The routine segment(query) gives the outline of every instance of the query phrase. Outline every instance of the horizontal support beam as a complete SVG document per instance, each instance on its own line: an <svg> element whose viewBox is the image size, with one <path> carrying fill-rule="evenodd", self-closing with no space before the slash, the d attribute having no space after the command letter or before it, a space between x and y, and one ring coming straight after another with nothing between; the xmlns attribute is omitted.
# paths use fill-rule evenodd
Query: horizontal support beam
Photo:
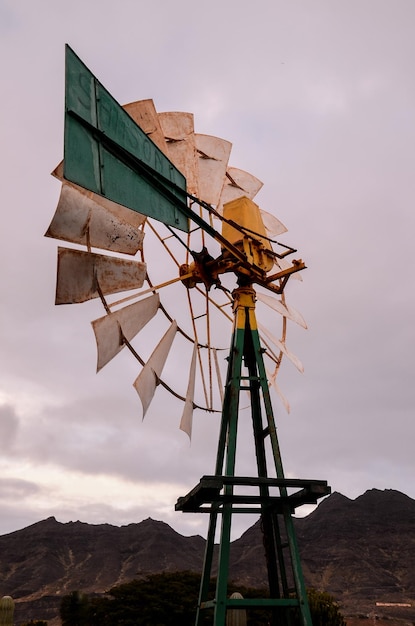
<svg viewBox="0 0 415 626"><path fill-rule="evenodd" d="M331 490L326 481L317 481L313 480L258 477L216 476L203 476L197 485L185 496L178 499L174 509L186 512L210 512L212 507L202 507L206 504L211 504L218 508L224 503L258 505L258 509L249 510L249 512L260 512L260 507L268 505L278 512L287 504L293 512L298 507L304 504L315 504L318 499L330 494ZM220 493L225 486L252 487L260 488L267 487L267 494L252 495L230 494L224 495ZM269 494L269 489L280 489L279 495L273 495ZM291 489L298 489L293 493L289 494L283 493ZM244 512L242 509L233 512Z"/></svg>
<svg viewBox="0 0 415 626"><path fill-rule="evenodd" d="M282 606L287 607L295 607L300 605L298 599L292 598L264 598L260 599L255 598L231 599L229 597L226 601L226 607L229 609L238 609L272 607L278 607ZM205 602L201 603L200 608L204 610L207 609L214 608L216 604L215 600Z"/></svg>

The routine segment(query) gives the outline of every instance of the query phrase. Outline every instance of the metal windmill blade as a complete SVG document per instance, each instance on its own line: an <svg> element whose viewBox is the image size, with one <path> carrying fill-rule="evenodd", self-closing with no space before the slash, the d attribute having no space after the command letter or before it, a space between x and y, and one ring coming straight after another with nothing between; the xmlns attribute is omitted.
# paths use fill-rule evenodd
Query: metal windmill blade
<svg viewBox="0 0 415 626"><path fill-rule="evenodd" d="M198 182L199 178L198 164L196 151L193 114L184 112L165 112L157 114L165 140L167 148L167 155L175 165L183 174L186 178L187 190L191 195L199 196Z"/></svg>
<svg viewBox="0 0 415 626"><path fill-rule="evenodd" d="M222 214L223 210L223 205L231 201L244 196L253 199L263 186L263 182L253 175L243 170L233 167L228 167L226 171L226 177L222 189L220 200L216 210Z"/></svg>
<svg viewBox="0 0 415 626"><path fill-rule="evenodd" d="M286 347L285 342L275 337L273 333L272 333L261 324L258 324L258 327L262 335L269 339L278 349L281 352L292 362L300 373L304 373L304 368L300 360Z"/></svg>
<svg viewBox="0 0 415 626"><path fill-rule="evenodd" d="M168 156L168 148L165 136L161 127L159 114L158 116L154 103L152 99L148 99L125 104L123 107L135 122L158 147L164 154Z"/></svg>
<svg viewBox="0 0 415 626"><path fill-rule="evenodd" d="M83 189L75 185L62 181L61 193L55 214L45 236L90 247L103 249L109 251L134 255L142 249L144 234L141 228L146 218L140 214Z"/></svg>
<svg viewBox="0 0 415 626"><path fill-rule="evenodd" d="M143 420L153 397L165 364L173 343L174 338L177 331L177 324L174 320L158 344L135 381L134 386L141 400L143 408Z"/></svg>
<svg viewBox="0 0 415 626"><path fill-rule="evenodd" d="M257 292L257 299L279 313L284 317L293 321L305 329L307 329L307 325L302 315L292 307L287 304L286 302L269 295L261 292Z"/></svg>
<svg viewBox="0 0 415 626"><path fill-rule="evenodd" d="M145 263L72 249L58 247L58 262L56 296L55 304L66 304L79 303L105 295L116 293L142 287L145 278L146 270Z"/></svg>
<svg viewBox="0 0 415 626"><path fill-rule="evenodd" d="M192 427L194 404L195 383L196 375L197 347L196 342L194 345L191 362L185 403L180 423L180 429L188 435L190 440L192 433Z"/></svg>
<svg viewBox="0 0 415 626"><path fill-rule="evenodd" d="M92 322L97 344L97 372L101 369L120 352L125 345L126 341L131 342L134 338L156 314L160 304L160 299L159 294L154 294L108 314Z"/></svg>
<svg viewBox="0 0 415 626"><path fill-rule="evenodd" d="M226 179L226 172L231 151L232 145L229 141L213 136L201 134L195 134L196 149L199 159L199 190L200 198L209 204L216 206L219 204L221 195Z"/></svg>

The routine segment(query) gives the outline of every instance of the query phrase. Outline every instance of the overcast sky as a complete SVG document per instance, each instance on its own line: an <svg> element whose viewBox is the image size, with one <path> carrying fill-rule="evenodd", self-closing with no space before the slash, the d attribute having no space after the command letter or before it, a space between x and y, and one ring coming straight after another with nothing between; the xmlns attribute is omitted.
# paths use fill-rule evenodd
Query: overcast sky
<svg viewBox="0 0 415 626"><path fill-rule="evenodd" d="M353 499L371 488L400 490L414 499L415 315L414 277L415 189L415 42L413 31L415 8L412 0L247 1L237 0L185 1L81 0L0 0L1 128L0 143L2 207L0 363L0 534L8 533L53 515L59 520L122 525L150 517L164 521L183 534L205 533L206 517L173 512L177 497L185 495L204 474L214 473L218 418L195 412L192 443L177 426L181 415L164 392L158 393L150 412L142 422L140 401L131 384L137 374L127 353L96 375L96 349L90 321L103 314L98 302L55 308L56 241L42 237L56 208L61 184L49 175L63 155L64 83L64 43L68 43L121 104L152 97L159 111L193 111L197 131L222 137L233 143L231 164L253 173L265 183L255 202L276 215L288 228L287 241L295 246L308 266L302 280L288 285L286 298L305 316L309 329L289 328L287 344L305 365L302 375L286 362L279 382L292 407L288 416L275 396L275 409L285 470L288 477L327 479L332 488ZM248 523L238 518L235 534Z"/></svg>

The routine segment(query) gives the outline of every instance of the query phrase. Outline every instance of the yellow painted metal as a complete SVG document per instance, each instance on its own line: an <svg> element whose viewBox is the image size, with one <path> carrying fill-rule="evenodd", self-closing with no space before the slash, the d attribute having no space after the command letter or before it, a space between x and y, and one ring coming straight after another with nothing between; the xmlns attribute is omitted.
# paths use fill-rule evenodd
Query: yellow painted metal
<svg viewBox="0 0 415 626"><path fill-rule="evenodd" d="M275 263L272 255L267 253L272 252L272 247L270 242L266 237L266 230L261 215L260 208L252 200L245 196L243 196L225 204L223 208L223 216L228 222L223 222L222 230L222 234L225 239L245 252L248 261L260 268L265 272L270 271ZM234 227L232 223L246 229L246 235L242 235L241 231Z"/></svg>
<svg viewBox="0 0 415 626"><path fill-rule="evenodd" d="M252 330L257 330L257 325L255 313L255 291L252 287L246 286L248 287L240 287L234 290L233 295L234 300L233 307L235 314L235 329L244 329L246 325L246 317L248 314Z"/></svg>

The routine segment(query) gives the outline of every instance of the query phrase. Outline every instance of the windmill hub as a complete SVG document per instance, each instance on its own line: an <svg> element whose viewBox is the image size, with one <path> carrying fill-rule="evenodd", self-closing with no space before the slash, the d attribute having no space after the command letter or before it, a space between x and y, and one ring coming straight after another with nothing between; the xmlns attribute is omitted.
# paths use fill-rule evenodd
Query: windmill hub
<svg viewBox="0 0 415 626"><path fill-rule="evenodd" d="M238 277L238 283L252 283L258 274L262 279L266 279L266 274L273 268L275 261L275 256L261 216L259 207L247 197L241 197L225 204L223 208L223 217L222 236L236 249L242 253L242 257L236 258L234 252L222 246L222 254L215 259L204 245L200 252L192 252L194 263L181 265L179 271L183 284L188 288L193 288L198 284L203 283L208 291L214 285L220 287L219 274L234 272Z"/></svg>

